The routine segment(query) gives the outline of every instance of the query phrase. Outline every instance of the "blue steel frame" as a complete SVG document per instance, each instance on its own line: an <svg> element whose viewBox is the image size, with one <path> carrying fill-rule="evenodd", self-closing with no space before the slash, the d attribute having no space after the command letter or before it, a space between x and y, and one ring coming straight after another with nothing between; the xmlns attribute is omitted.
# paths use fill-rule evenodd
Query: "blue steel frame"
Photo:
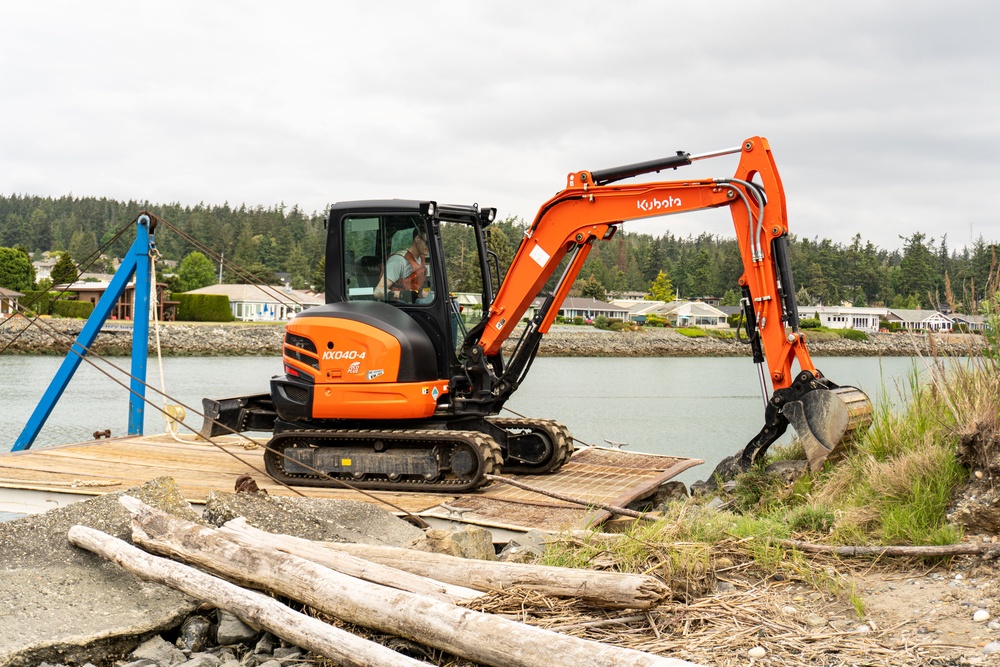
<svg viewBox="0 0 1000 667"><path fill-rule="evenodd" d="M133 311L133 323L128 435L143 435L144 405L148 348L151 266L150 253L155 251L155 216L143 211L136 220L137 234L134 242L115 274L109 286L100 299L11 450L18 451L30 448L100 330L134 274L136 278Z"/></svg>

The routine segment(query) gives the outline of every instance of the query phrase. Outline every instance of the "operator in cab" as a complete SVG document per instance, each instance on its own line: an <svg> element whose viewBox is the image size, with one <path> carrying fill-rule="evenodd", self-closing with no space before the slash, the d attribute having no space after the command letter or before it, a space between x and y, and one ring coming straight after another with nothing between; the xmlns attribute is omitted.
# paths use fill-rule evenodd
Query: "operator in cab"
<svg viewBox="0 0 1000 667"><path fill-rule="evenodd" d="M426 261L429 251L425 233L418 228L414 228L411 242L408 247L391 254L386 262L385 271L374 289L375 297L387 301L398 301L412 303L425 303L432 300L433 294L427 286L428 268Z"/></svg>

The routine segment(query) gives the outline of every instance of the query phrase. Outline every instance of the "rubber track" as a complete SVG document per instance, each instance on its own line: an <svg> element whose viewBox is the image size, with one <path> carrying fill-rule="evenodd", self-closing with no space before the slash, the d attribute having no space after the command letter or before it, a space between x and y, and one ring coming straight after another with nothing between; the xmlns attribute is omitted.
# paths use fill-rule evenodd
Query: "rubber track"
<svg viewBox="0 0 1000 667"><path fill-rule="evenodd" d="M530 430L535 429L544 431L549 437L553 444L553 451L551 456L547 461L529 466L517 463L503 465L504 472L515 472L523 474L545 474L555 472L569 461L574 451L573 438L568 428L560 422L551 419L511 418L492 417L487 420L498 427L508 430Z"/></svg>
<svg viewBox="0 0 1000 667"><path fill-rule="evenodd" d="M501 448L492 437L478 431L428 430L415 429L409 430L329 430L301 429L282 432L270 442L264 456L267 472L277 479L291 485L336 488L346 488L336 479L341 479L352 487L366 489L411 492L455 492L473 489L486 483L485 475L497 473L501 468L503 458ZM303 444L313 437L328 441L332 438L354 446L362 445L367 441L407 442L420 446L431 446L444 443L462 442L476 451L482 468L469 479L449 479L430 481L420 479L393 481L387 479L359 480L349 475L331 475L334 479L315 474L309 475L288 474L284 472L284 457L273 452L275 440L288 440L292 444ZM319 444L319 448L332 446Z"/></svg>

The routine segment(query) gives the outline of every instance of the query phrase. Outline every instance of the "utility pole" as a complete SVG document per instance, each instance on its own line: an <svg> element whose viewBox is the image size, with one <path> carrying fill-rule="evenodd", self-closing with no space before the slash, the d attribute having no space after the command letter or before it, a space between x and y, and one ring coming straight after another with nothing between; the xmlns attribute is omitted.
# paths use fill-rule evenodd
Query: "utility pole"
<svg viewBox="0 0 1000 667"><path fill-rule="evenodd" d="M218 278L218 284L222 284L223 271L224 257L224 251L222 251L220 255L220 260Z"/></svg>

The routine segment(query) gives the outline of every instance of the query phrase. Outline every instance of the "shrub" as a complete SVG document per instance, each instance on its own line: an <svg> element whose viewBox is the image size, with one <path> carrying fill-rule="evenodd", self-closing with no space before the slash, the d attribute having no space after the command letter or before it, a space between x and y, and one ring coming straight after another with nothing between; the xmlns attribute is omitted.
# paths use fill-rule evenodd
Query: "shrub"
<svg viewBox="0 0 1000 667"><path fill-rule="evenodd" d="M644 324L647 326L658 327L662 327L666 325L666 320L663 318L654 314L650 314L646 316Z"/></svg>
<svg viewBox="0 0 1000 667"><path fill-rule="evenodd" d="M836 330L837 335L843 338L854 341L868 341L869 337L867 333L861 330L853 329L843 329L839 330Z"/></svg>
<svg viewBox="0 0 1000 667"><path fill-rule="evenodd" d="M735 338L735 332L731 330L725 329L711 329L707 331L709 336L714 338L721 339L729 340Z"/></svg>
<svg viewBox="0 0 1000 667"><path fill-rule="evenodd" d="M613 331L622 331L630 329L629 323L624 322L620 320L615 321L613 320L609 325L609 329Z"/></svg>
<svg viewBox="0 0 1000 667"><path fill-rule="evenodd" d="M609 328L610 323L610 319L603 315L598 315L593 321L593 325L598 329L605 330Z"/></svg>
<svg viewBox="0 0 1000 667"><path fill-rule="evenodd" d="M815 329L820 327L822 322L817 318L804 318L800 320L800 327L803 329Z"/></svg>
<svg viewBox="0 0 1000 667"><path fill-rule="evenodd" d="M676 328L676 332L688 337L693 338L707 337L708 334L702 329L695 327L685 327L683 328Z"/></svg>
<svg viewBox="0 0 1000 667"><path fill-rule="evenodd" d="M50 311L52 315L59 317L74 318L81 318L86 319L91 315L94 309L94 304L88 302L59 300L52 302Z"/></svg>
<svg viewBox="0 0 1000 667"><path fill-rule="evenodd" d="M738 328L742 317L742 313L735 313L727 316L727 322L730 328Z"/></svg>
<svg viewBox="0 0 1000 667"><path fill-rule="evenodd" d="M224 295L192 294L179 294L176 299L179 301L177 319L181 321L204 321L223 322L232 321L234 318L231 311L228 297Z"/></svg>
<svg viewBox="0 0 1000 667"><path fill-rule="evenodd" d="M572 318L572 323L575 325L584 325L586 322L584 317L580 316L576 316Z"/></svg>

